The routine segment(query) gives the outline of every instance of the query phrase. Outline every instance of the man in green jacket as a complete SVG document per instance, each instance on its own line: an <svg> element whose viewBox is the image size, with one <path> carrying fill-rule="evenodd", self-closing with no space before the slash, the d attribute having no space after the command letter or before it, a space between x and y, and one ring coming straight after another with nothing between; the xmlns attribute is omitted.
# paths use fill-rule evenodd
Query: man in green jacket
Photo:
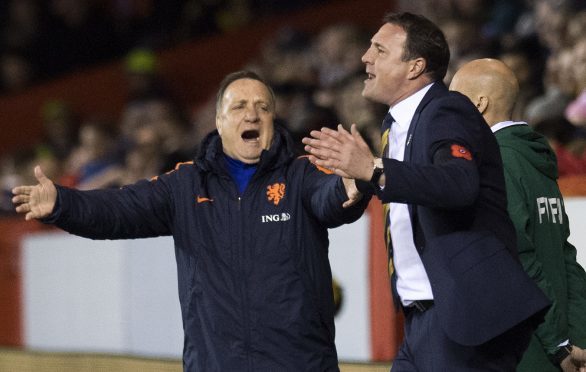
<svg viewBox="0 0 586 372"><path fill-rule="evenodd" d="M576 260L576 249L567 241L569 234L568 218L565 212L563 199L557 184L558 173L555 154L543 136L535 132L524 122L515 122L510 119L519 89L518 83L512 71L503 62L493 59L480 59L467 63L454 75L450 88L468 96L481 113L495 135L502 155L507 189L508 210L517 231L519 256L524 268L551 300L553 304L542 323L533 335L531 343L518 367L518 371L534 372L539 371L586 371L586 318L586 273Z"/></svg>

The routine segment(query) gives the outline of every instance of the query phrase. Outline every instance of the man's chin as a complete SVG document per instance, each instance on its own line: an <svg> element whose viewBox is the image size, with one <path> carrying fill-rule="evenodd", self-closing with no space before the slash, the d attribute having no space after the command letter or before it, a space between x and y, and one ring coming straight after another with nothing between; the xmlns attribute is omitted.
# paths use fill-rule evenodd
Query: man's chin
<svg viewBox="0 0 586 372"><path fill-rule="evenodd" d="M243 156L240 156L238 160L244 163L249 164L255 164L259 162L260 160L260 153L256 154L247 154Z"/></svg>
<svg viewBox="0 0 586 372"><path fill-rule="evenodd" d="M377 98L376 94L373 93L372 90L364 88L362 92L362 97L372 102L381 103L385 103L384 101L378 98Z"/></svg>
<svg viewBox="0 0 586 372"><path fill-rule="evenodd" d="M363 97L367 99L371 99L370 94L366 86L363 89L361 94L362 96Z"/></svg>

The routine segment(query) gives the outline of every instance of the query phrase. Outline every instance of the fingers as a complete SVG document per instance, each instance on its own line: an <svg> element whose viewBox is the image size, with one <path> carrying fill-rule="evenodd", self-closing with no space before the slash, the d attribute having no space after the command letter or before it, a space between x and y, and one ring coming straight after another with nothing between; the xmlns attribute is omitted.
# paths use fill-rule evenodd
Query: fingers
<svg viewBox="0 0 586 372"><path fill-rule="evenodd" d="M337 169L336 169L339 165L339 161L330 159L326 159L316 158L314 162L315 164L320 166L331 170L335 173Z"/></svg>
<svg viewBox="0 0 586 372"><path fill-rule="evenodd" d="M320 159L325 160L327 159L339 161L340 159L340 153L336 151L325 148L317 147L312 146L314 145L306 145L304 148L306 152Z"/></svg>
<svg viewBox="0 0 586 372"><path fill-rule="evenodd" d="M313 155L308 155L308 158L310 162L321 167L327 168L333 171L334 170L332 165L331 162L331 161L319 158Z"/></svg>
<svg viewBox="0 0 586 372"><path fill-rule="evenodd" d="M25 213L30 214L31 210L30 199L30 194L32 190L32 187L24 186L22 187L18 187L13 190L13 192L15 195L12 199L12 204L16 205L15 210L17 213ZM29 217L25 216L25 219L30 219Z"/></svg>
<svg viewBox="0 0 586 372"><path fill-rule="evenodd" d="M32 191L34 186L18 186L12 189L12 194L15 195L22 195L20 194L26 195L30 195Z"/></svg>
<svg viewBox="0 0 586 372"><path fill-rule="evenodd" d="M354 205L362 199L362 195L358 195L358 196L351 198L350 198L347 200L342 204L343 208L347 208L352 206Z"/></svg>
<svg viewBox="0 0 586 372"><path fill-rule="evenodd" d="M310 141L313 139L318 139L318 140L322 138L322 134L321 132L316 130L313 130L308 134L312 137L304 137L302 140L303 143L306 143L306 141Z"/></svg>
<svg viewBox="0 0 586 372"><path fill-rule="evenodd" d="M342 204L343 208L347 208L355 204L362 198L362 194L357 190L356 185L354 179L347 178L343 178L343 182L348 199Z"/></svg>
<svg viewBox="0 0 586 372"><path fill-rule="evenodd" d="M40 184L45 184L48 182L53 182L48 178L46 176L39 165L36 165L34 169L34 173L35 177Z"/></svg>
<svg viewBox="0 0 586 372"><path fill-rule="evenodd" d="M345 201L342 206L344 207L342 208L346 208L350 207L356 203L356 201L351 199L350 199L346 201Z"/></svg>
<svg viewBox="0 0 586 372"><path fill-rule="evenodd" d="M27 213L31 211L31 208L29 203L26 203L18 205L15 209L17 213Z"/></svg>
<svg viewBox="0 0 586 372"><path fill-rule="evenodd" d="M30 197L29 194L18 194L12 198L12 203L14 204L18 204L27 203L30 201Z"/></svg>
<svg viewBox="0 0 586 372"><path fill-rule="evenodd" d="M313 155L319 158L324 159L332 158L339 159L340 157L339 152L341 143L334 138L325 133L318 131L313 131L309 134L313 137L312 138L306 137L302 139L302 143L305 144L304 150L308 153Z"/></svg>
<svg viewBox="0 0 586 372"><path fill-rule="evenodd" d="M40 217L38 211L33 210L30 205L29 203L18 205L15 209L17 213L25 213L25 220L27 221L35 219Z"/></svg>
<svg viewBox="0 0 586 372"><path fill-rule="evenodd" d="M321 141L337 141L338 137L339 137L338 132L328 128L325 127L320 130L313 130L309 133L312 138L307 137L303 138L308 140L315 139Z"/></svg>
<svg viewBox="0 0 586 372"><path fill-rule="evenodd" d="M356 124L352 124L351 127L351 133L354 138L361 148L365 148L370 150L369 146L368 145L361 135L357 128Z"/></svg>
<svg viewBox="0 0 586 372"><path fill-rule="evenodd" d="M343 178L351 178L347 173L340 169L337 169L336 166L338 166L340 162L336 160L331 160L321 159L315 156L309 154L308 158L310 162L321 167L328 169L334 173L334 174L339 176Z"/></svg>
<svg viewBox="0 0 586 372"><path fill-rule="evenodd" d="M340 123L338 126L338 130L334 130L326 127L323 127L321 130L322 134L323 134L332 138L338 140L342 138L342 134L339 130L340 127L342 127Z"/></svg>
<svg viewBox="0 0 586 372"><path fill-rule="evenodd" d="M344 142L355 142L356 140L353 135L349 132L340 124L339 126L338 124L338 129L339 139Z"/></svg>

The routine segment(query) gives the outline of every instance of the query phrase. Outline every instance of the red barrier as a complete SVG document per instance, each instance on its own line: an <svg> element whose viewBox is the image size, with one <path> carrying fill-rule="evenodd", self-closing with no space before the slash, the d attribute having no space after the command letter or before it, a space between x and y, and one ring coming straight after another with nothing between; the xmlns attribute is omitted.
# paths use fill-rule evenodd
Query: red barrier
<svg viewBox="0 0 586 372"><path fill-rule="evenodd" d="M27 222L22 218L0 218L0 331L0 345L5 346L22 346L23 342L22 325L22 321L21 288L22 284L21 265L21 253L20 246L22 238L25 234L49 228L37 222Z"/></svg>
<svg viewBox="0 0 586 372"><path fill-rule="evenodd" d="M390 291L387 251L384 241L383 232L384 228L382 203L377 199L373 199L369 205L368 210L370 218L369 256L370 310L371 357L373 361L388 361L393 359L396 355L403 338L403 317L401 311L396 311Z"/></svg>
<svg viewBox="0 0 586 372"><path fill-rule="evenodd" d="M586 175L574 175L572 176L566 176L559 179L558 182L559 187L564 197L573 196L586 196Z"/></svg>

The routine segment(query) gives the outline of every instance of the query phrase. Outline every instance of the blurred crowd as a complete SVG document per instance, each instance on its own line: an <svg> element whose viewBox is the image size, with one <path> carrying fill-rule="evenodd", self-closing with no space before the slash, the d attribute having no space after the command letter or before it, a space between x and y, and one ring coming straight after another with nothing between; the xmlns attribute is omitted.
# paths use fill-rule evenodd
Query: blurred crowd
<svg viewBox="0 0 586 372"><path fill-rule="evenodd" d="M448 40L452 55L446 85L460 65L472 59L488 57L500 58L515 71L521 86L521 96L515 110L514 120L525 121L547 136L558 157L560 177L586 173L586 0L403 0L397 2L399 9L424 14L442 27ZM32 165L40 164L47 175L61 184L82 189L116 187L168 171L178 162L191 160L197 153L197 147L204 135L215 128L215 95L211 91L209 100L195 109L178 105L165 85L165 77L158 74L156 53L151 49L139 47L125 52L127 81L130 93L125 108L117 121L111 122L98 117L79 117L67 102L48 101L41 110L44 126L44 140L28 149L4 156L0 164L0 185L3 191L0 210L11 213L10 190L16 184L32 182ZM387 108L367 101L360 95L365 75L361 57L368 46L372 30L364 30L352 24L332 24L313 35L285 26L263 43L262 53L242 67L258 72L272 84L276 92L278 121L290 129L297 141L299 154L303 153L300 139L313 129L356 123L375 152L379 145L379 126ZM211 32L221 29L219 21L203 30L186 30L176 21L176 35ZM107 1L116 7L143 1ZM195 3L211 5L221 2L209 0ZM9 3L37 3L30 0L16 0ZM78 2L63 0L53 0L51 4ZM169 1L168 4L192 2Z"/></svg>
<svg viewBox="0 0 586 372"><path fill-rule="evenodd" d="M560 176L586 174L586 0L447 0L409 1L401 0L404 8L427 15L441 26L447 37L452 53L450 68L446 81L450 81L452 75L461 65L473 59L485 57L499 58L515 72L520 84L520 96L516 106L513 119L526 122L548 138L557 155Z"/></svg>
<svg viewBox="0 0 586 372"><path fill-rule="evenodd" d="M188 40L237 29L247 24L269 16L326 1L302 0L290 1L268 0L1 0L0 5L0 94L20 91L36 83L85 67L121 57L131 48L139 46L157 49L166 48Z"/></svg>

